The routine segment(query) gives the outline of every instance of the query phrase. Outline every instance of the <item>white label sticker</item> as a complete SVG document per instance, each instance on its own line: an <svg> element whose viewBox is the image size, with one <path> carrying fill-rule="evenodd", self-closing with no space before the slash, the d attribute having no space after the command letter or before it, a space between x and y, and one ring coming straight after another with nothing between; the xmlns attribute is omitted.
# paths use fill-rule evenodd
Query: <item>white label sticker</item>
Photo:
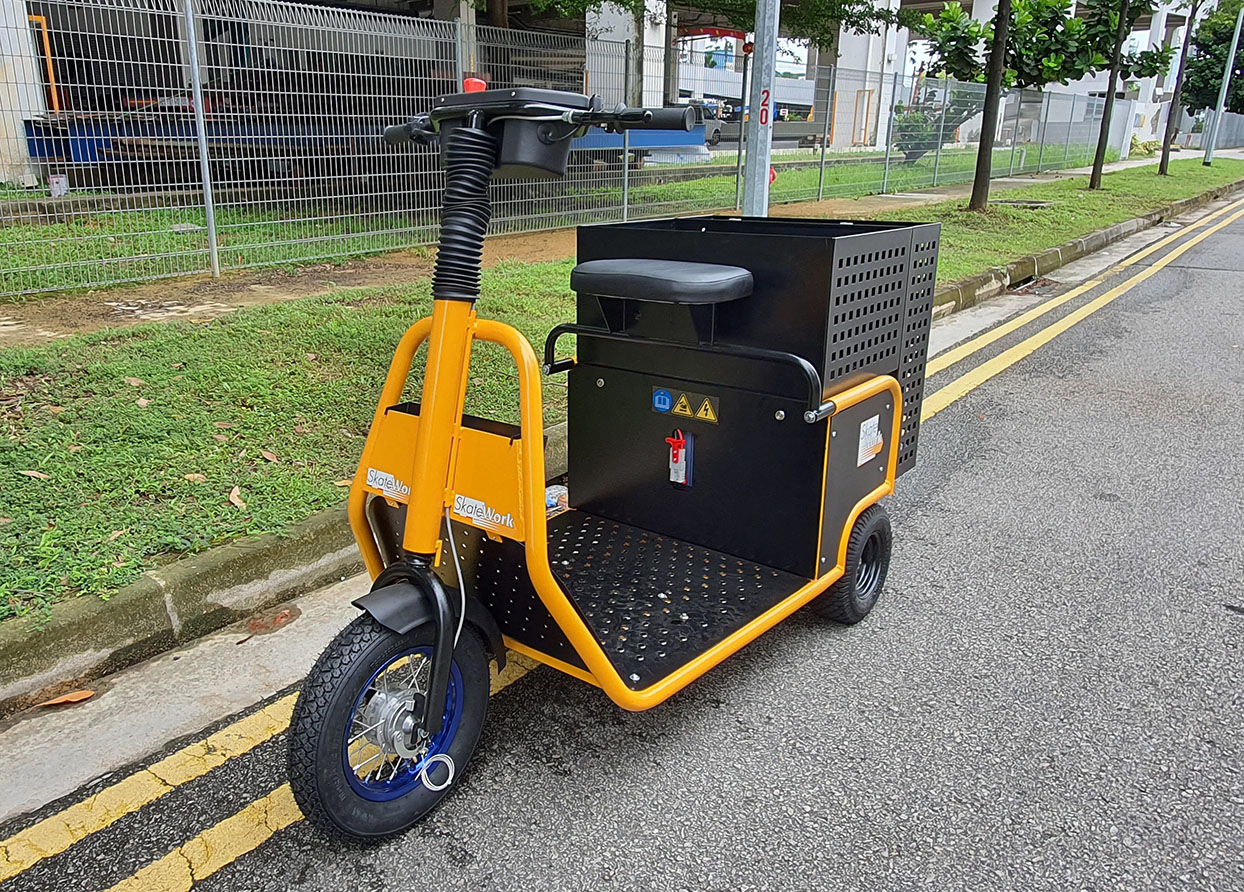
<svg viewBox="0 0 1244 892"><path fill-rule="evenodd" d="M383 495L396 499L404 499L409 496L410 486L390 473L372 468L368 468L366 483L368 487L381 491Z"/></svg>
<svg viewBox="0 0 1244 892"><path fill-rule="evenodd" d="M883 446L883 438L880 431L879 424L880 419L879 415L875 415L862 422L860 426L859 440L857 458L857 468L881 453Z"/></svg>
<svg viewBox="0 0 1244 892"><path fill-rule="evenodd" d="M454 501L453 511L461 517L468 518L479 524L514 528L514 517L508 513L503 515L482 501L457 494Z"/></svg>

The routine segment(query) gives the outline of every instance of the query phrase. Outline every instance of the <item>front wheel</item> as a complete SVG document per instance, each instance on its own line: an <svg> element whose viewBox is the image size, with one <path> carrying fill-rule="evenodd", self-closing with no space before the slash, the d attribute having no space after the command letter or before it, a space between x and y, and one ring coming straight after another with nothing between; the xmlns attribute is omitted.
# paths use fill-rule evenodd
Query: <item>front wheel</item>
<svg viewBox="0 0 1244 892"><path fill-rule="evenodd" d="M307 820L330 836L372 840L404 831L426 816L459 780L478 743L486 715L489 689L488 657L472 630L464 628L455 650L441 731L412 748L408 732L429 685L434 629L429 623L403 636L390 631L365 614L358 617L330 643L309 673L292 715L289 734L289 778L294 797Z"/></svg>
<svg viewBox="0 0 1244 892"><path fill-rule="evenodd" d="M885 582L891 558L892 534L888 514L880 504L874 504L866 509L857 517L848 540L844 573L827 591L812 601L813 608L827 619L846 624L855 624L865 618L878 600Z"/></svg>

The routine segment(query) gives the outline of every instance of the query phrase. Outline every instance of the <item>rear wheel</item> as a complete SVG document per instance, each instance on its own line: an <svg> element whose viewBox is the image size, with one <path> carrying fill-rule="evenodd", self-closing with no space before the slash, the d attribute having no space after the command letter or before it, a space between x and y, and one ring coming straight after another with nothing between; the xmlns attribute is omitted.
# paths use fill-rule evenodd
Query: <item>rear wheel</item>
<svg viewBox="0 0 1244 892"><path fill-rule="evenodd" d="M478 743L487 710L489 686L488 657L472 630L464 628L455 651L440 731L412 747L408 731L418 716L430 678L433 643L433 625L427 624L400 636L363 614L346 627L324 651L307 677L290 723L289 778L296 801L308 820L330 836L372 840L404 831L427 815L459 780Z"/></svg>
<svg viewBox="0 0 1244 892"><path fill-rule="evenodd" d="M844 573L826 592L812 602L815 610L823 616L836 622L847 624L857 623L866 617L880 596L888 571L892 546L892 534L888 514L882 506L875 504L866 509L857 518L849 536Z"/></svg>

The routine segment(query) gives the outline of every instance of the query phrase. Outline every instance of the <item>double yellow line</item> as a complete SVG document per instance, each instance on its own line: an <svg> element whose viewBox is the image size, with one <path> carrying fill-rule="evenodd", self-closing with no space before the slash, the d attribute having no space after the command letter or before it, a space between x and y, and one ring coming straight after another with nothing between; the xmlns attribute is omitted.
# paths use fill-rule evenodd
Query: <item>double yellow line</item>
<svg viewBox="0 0 1244 892"><path fill-rule="evenodd" d="M287 729L296 696L291 694L199 741L0 842L0 882L14 877L41 861L64 852L73 845L232 759L249 752ZM287 783L210 828L112 888L129 892L181 892L259 846L277 831L301 820ZM1130 267L1216 219L1231 215L1180 245L1155 263L1012 347L978 365L925 398L922 417L926 420L1161 270L1197 244L1244 216L1243 198L1158 241L1112 267L1110 272ZM1105 282L1106 273L1043 303L973 339L932 359L926 368L929 377L967 359L992 344ZM535 662L511 652L506 670L493 679L492 694L498 692L536 667Z"/></svg>
<svg viewBox="0 0 1244 892"><path fill-rule="evenodd" d="M955 401L997 375L1152 276L1212 235L1244 216L1244 210L1240 210L1179 246L1140 272L996 356L982 363L925 398L922 405L922 421L926 421ZM982 335L935 357L926 367L927 378L975 354L991 344L1073 299L1103 284L1105 275L1086 282L994 328ZM1183 236L1244 205L1242 199L1206 216L1194 224L1160 240L1113 266L1110 271L1128 267L1164 248Z"/></svg>

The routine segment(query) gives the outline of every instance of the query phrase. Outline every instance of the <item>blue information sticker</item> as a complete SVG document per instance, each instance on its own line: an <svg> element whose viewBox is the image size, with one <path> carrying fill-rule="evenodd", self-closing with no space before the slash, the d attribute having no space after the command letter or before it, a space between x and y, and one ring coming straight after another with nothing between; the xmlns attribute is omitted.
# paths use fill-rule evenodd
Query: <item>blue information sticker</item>
<svg viewBox="0 0 1244 892"><path fill-rule="evenodd" d="M662 389L654 389L652 396L652 408L659 413L665 413L669 412L673 405L673 399L671 394L668 390Z"/></svg>

